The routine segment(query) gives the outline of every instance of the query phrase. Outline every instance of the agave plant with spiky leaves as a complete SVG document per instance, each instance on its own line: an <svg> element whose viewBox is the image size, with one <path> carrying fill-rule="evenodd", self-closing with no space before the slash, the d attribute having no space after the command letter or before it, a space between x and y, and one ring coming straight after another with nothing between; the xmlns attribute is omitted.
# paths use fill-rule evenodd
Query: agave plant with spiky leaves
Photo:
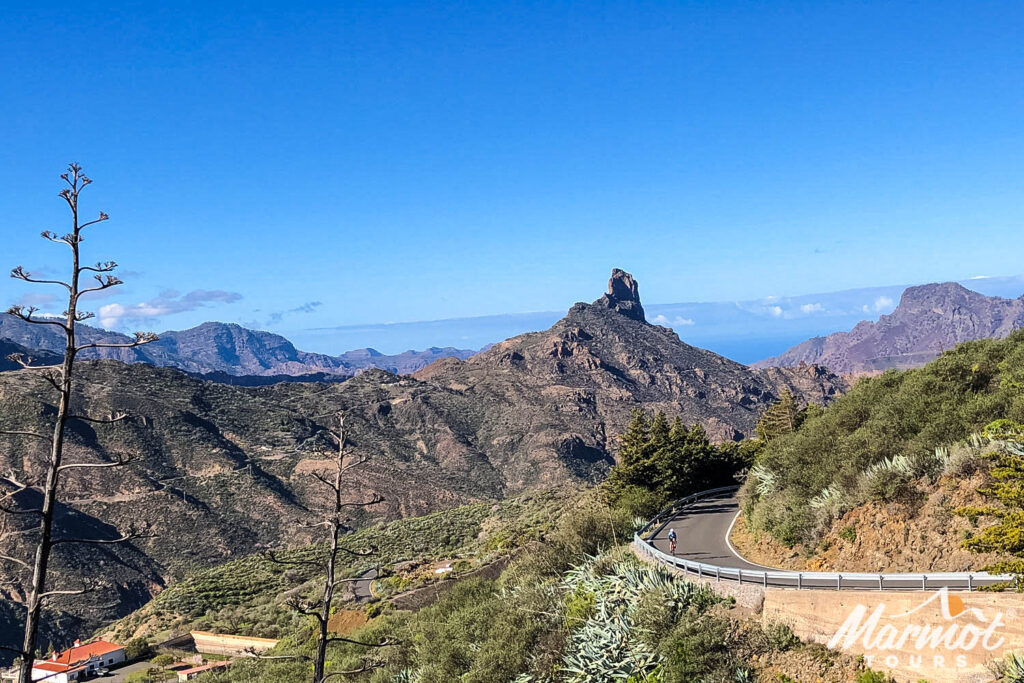
<svg viewBox="0 0 1024 683"><path fill-rule="evenodd" d="M1010 653L1005 658L1002 674L1002 680L1008 683L1024 683L1024 654L1020 653Z"/></svg>
<svg viewBox="0 0 1024 683"><path fill-rule="evenodd" d="M595 596L593 614L572 633L562 664L565 683L608 682L625 681L635 676L649 673L657 667L660 658L642 642L640 630L635 624L635 612L642 596L655 591L679 610L692 606L705 609L718 600L708 589L681 580L663 568L639 563L631 558L615 561L610 566L601 558L592 557L567 571L563 583L567 592L583 591Z"/></svg>
<svg viewBox="0 0 1024 683"><path fill-rule="evenodd" d="M911 458L905 455L897 455L885 459L867 468L864 472L864 476L869 478L881 476L889 476L893 475L910 476L914 475L914 467Z"/></svg>
<svg viewBox="0 0 1024 683"><path fill-rule="evenodd" d="M778 487L778 478L777 474L761 464L756 464L751 468L748 476L755 482L754 489L759 496L763 496L768 495L776 491Z"/></svg>

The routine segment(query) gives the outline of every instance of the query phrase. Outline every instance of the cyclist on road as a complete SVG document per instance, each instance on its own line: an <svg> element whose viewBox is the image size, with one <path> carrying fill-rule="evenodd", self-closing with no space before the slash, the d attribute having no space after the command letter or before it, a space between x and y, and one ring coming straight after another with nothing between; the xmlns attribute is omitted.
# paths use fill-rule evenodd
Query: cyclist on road
<svg viewBox="0 0 1024 683"><path fill-rule="evenodd" d="M670 529L667 537L668 537L670 549L670 553L674 556L676 549L676 545L677 537L676 533L674 529Z"/></svg>

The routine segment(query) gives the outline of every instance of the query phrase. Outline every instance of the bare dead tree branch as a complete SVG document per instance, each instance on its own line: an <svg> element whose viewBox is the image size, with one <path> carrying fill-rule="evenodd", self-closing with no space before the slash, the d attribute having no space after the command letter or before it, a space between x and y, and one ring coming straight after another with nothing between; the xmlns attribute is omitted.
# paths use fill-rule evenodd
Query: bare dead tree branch
<svg viewBox="0 0 1024 683"><path fill-rule="evenodd" d="M82 415L69 415L67 419L72 419L97 424L112 424L123 421L131 417L130 413L125 412L113 413L110 417L104 418L98 418Z"/></svg>
<svg viewBox="0 0 1024 683"><path fill-rule="evenodd" d="M75 596L82 595L93 592L97 589L88 587L87 588L63 590L51 590L43 592L39 594L39 599L46 599L58 596Z"/></svg>
<svg viewBox="0 0 1024 683"><path fill-rule="evenodd" d="M35 277L19 265L10 272L12 277L29 283L62 286L68 291L68 304L60 320L34 318L37 308L14 305L7 312L28 323L55 326L63 331L65 340L64 354L59 370L49 369L41 374L57 393L59 398L43 483L38 488L42 495L42 504L38 510L27 511L2 509L7 514L39 514L39 525L31 532L38 535L31 567L31 580L26 589L24 635L20 656L18 683L32 683L31 674L44 601L53 597L79 595L94 589L68 590L47 590L47 582L51 552L59 544L85 542L105 545L126 540L100 540L55 538L55 512L57 507L61 473L73 468L117 466L122 463L89 464L85 463L63 464L65 431L69 419L87 419L70 414L75 360L79 351L89 348L122 348L142 345L156 339L152 333L137 332L129 345L87 344L79 347L76 342L76 327L79 322L91 318L94 314L77 309L80 296L121 284L120 279L108 274L116 268L116 263L109 261L90 266L82 266L80 249L85 229L109 218L103 211L93 220L81 221L79 215L79 197L82 190L92 183L78 164L72 163L61 177L67 185L59 193L71 212L71 231L61 236L48 230L41 234L45 240L66 244L71 250L70 279L66 282ZM80 284L83 273L94 273L98 286L83 289ZM23 435L43 438L35 432Z"/></svg>
<svg viewBox="0 0 1024 683"><path fill-rule="evenodd" d="M343 473L349 470L360 466L367 463L370 459L364 456L358 460L349 464L346 464L342 471Z"/></svg>
<svg viewBox="0 0 1024 683"><path fill-rule="evenodd" d="M19 265L11 270L11 277L17 279L27 282L37 284L51 284L61 286L69 290L71 289L71 285L62 281L39 279L32 277L32 274Z"/></svg>
<svg viewBox="0 0 1024 683"><path fill-rule="evenodd" d="M116 269L118 264L113 261L108 261L106 262L99 262L94 266L84 266L80 269L84 272L103 273L111 272Z"/></svg>
<svg viewBox="0 0 1024 683"><path fill-rule="evenodd" d="M382 667L384 665L382 664L373 663L369 664L364 663L363 665L356 669L332 672L327 674L323 677L322 681L326 681L334 677L349 676L371 671Z"/></svg>
<svg viewBox="0 0 1024 683"><path fill-rule="evenodd" d="M373 648L388 647L397 644L399 641L393 639L387 638L375 643L361 641L339 636L332 636L327 639L327 643L346 643Z"/></svg>
<svg viewBox="0 0 1024 683"><path fill-rule="evenodd" d="M102 275L98 274L93 277L99 284L98 286L84 289L78 293L78 297L91 293L101 291L123 284L123 281L115 276L109 275Z"/></svg>
<svg viewBox="0 0 1024 683"><path fill-rule="evenodd" d="M355 557L366 557L375 554L373 549L359 550L346 547L340 543L341 536L350 530L346 524L345 511L354 507L368 507L382 502L383 498L375 493L368 501L344 501L344 472L355 464L347 462L345 416L343 412L338 412L338 433L329 432L338 446L333 480L316 471L311 475L331 492L330 505L322 520L315 525L328 529L328 551L326 560L321 563L304 560L283 561L279 564L322 565L324 572L321 597L313 604L305 603L297 599L290 600L290 605L297 613L315 618L317 636L315 657L309 658L313 664L313 683L320 683L346 672L326 672L326 652L329 644L343 642L370 647L384 647L395 643L381 641L380 644L364 643L350 639L329 636L329 624L336 588L339 583L357 581L361 579L339 579L335 576L339 552ZM363 457L357 464L365 462Z"/></svg>
<svg viewBox="0 0 1024 683"><path fill-rule="evenodd" d="M243 652L243 656L251 657L263 661L275 661L286 660L315 662L314 658L304 654L278 655L267 655L252 648L246 648ZM319 679L321 683L335 677L349 676L371 671L383 667L382 663L363 661L359 668L332 672L325 674ZM396 641L388 644L398 644Z"/></svg>
<svg viewBox="0 0 1024 683"><path fill-rule="evenodd" d="M0 430L0 435L13 436L25 436L32 437L43 440L48 440L50 437L32 431L22 430Z"/></svg>
<svg viewBox="0 0 1024 683"><path fill-rule="evenodd" d="M4 554L0 554L0 561L4 561L16 564L27 570L31 570L32 566L27 562L15 557Z"/></svg>
<svg viewBox="0 0 1024 683"><path fill-rule="evenodd" d="M41 373L42 378L54 388L58 393L61 389L62 383L62 378L61 371L48 368L47 370Z"/></svg>
<svg viewBox="0 0 1024 683"><path fill-rule="evenodd" d="M155 333L147 332L133 332L134 341L126 343L92 343L79 346L74 349L76 353L83 350L104 348L111 349L122 349L133 348L156 341L160 338Z"/></svg>
<svg viewBox="0 0 1024 683"><path fill-rule="evenodd" d="M106 463L74 463L64 464L59 467L61 472L72 469L84 469L107 468L123 467L135 460L133 456L125 457L119 453L117 461Z"/></svg>
<svg viewBox="0 0 1024 683"><path fill-rule="evenodd" d="M0 512L3 512L4 514L16 516L21 515L43 515L43 510L38 508L22 509L16 508L12 508L4 504L0 503Z"/></svg>
<svg viewBox="0 0 1024 683"><path fill-rule="evenodd" d="M32 317L34 313L39 309L32 307L12 306L7 309L6 313L31 324L56 326L62 329L67 333L70 328L62 322L51 320L40 320Z"/></svg>
<svg viewBox="0 0 1024 683"><path fill-rule="evenodd" d="M64 538L53 539L50 543L54 546L65 544L109 545L113 545L123 543L140 537L140 535L130 534L123 534L120 538L107 540L103 539Z"/></svg>
<svg viewBox="0 0 1024 683"><path fill-rule="evenodd" d="M12 362L16 363L24 369L28 369L35 370L48 368L49 366L45 365L37 366L31 364L38 359L26 354L16 353L12 353L7 356L7 359Z"/></svg>
<svg viewBox="0 0 1024 683"><path fill-rule="evenodd" d="M20 535L20 531L12 531L9 529L10 525L10 516L4 516L0 525L0 540L7 541L15 536ZM31 570L31 565L27 562L19 558L4 553L0 555L0 561L4 561L18 565L27 570Z"/></svg>
<svg viewBox="0 0 1024 683"><path fill-rule="evenodd" d="M2 503L11 500L23 492L29 490L30 485L17 481L15 474L10 472L5 479L13 488L0 495L0 510L8 515L41 514L41 510L35 509L24 509L12 508ZM6 530L7 522L5 518L4 527Z"/></svg>

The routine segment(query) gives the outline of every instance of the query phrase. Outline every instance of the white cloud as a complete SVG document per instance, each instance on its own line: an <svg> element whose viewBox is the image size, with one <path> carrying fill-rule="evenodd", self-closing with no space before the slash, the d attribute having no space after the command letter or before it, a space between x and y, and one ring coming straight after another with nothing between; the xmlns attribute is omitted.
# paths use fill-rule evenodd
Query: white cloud
<svg viewBox="0 0 1024 683"><path fill-rule="evenodd" d="M774 317L781 317L783 314L783 310L781 306L771 306L767 308L768 313Z"/></svg>
<svg viewBox="0 0 1024 683"><path fill-rule="evenodd" d="M167 290L152 300L126 306L114 303L101 306L98 311L98 316L101 326L108 328L115 328L123 322L136 322L173 314L195 310L216 303L233 303L242 299L242 294L218 290L195 290L183 295L173 290Z"/></svg>
<svg viewBox="0 0 1024 683"><path fill-rule="evenodd" d="M895 307L895 302L891 297L885 296L879 296L874 302L873 304L866 304L862 306L862 311L865 313L884 313L891 312Z"/></svg>
<svg viewBox="0 0 1024 683"><path fill-rule="evenodd" d="M993 276L985 275L975 275L977 276L970 277L969 280L978 280L991 279L992 277Z"/></svg>
<svg viewBox="0 0 1024 683"><path fill-rule="evenodd" d="M810 314L818 312L822 312L825 310L824 306L820 303L813 303L811 304L804 304L800 306L801 312L805 314Z"/></svg>
<svg viewBox="0 0 1024 683"><path fill-rule="evenodd" d="M659 314L651 321L655 324L672 327L683 326L691 326L695 324L692 319L685 318L678 316L671 320L662 314Z"/></svg>

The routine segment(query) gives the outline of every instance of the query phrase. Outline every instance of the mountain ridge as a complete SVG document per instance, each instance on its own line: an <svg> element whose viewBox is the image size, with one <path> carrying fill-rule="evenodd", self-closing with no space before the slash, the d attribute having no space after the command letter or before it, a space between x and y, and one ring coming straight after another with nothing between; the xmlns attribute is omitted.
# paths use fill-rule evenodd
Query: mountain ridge
<svg viewBox="0 0 1024 683"><path fill-rule="evenodd" d="M385 355L373 349L356 349L335 356L298 350L286 337L270 332L249 329L235 323L206 322L186 330L162 332L157 342L133 349L91 349L80 354L83 359L106 359L177 368L197 376L260 377L319 375L345 378L369 368L377 368L400 374L409 374L440 358L452 356L466 358L473 354L472 350L434 347L421 351L410 350L397 354ZM0 315L0 338L30 350L38 349L51 354L62 354L64 344L62 334L49 326L33 325L6 313ZM80 339L88 343L126 343L131 340L126 335L80 324L76 328Z"/></svg>
<svg viewBox="0 0 1024 683"><path fill-rule="evenodd" d="M1015 329L1024 327L1024 295L1015 299L985 296L954 282L945 282L909 287L903 292L899 304L892 313L881 316L877 322L862 321L849 331L811 338L778 355L752 364L754 368L789 367L801 363L821 364L838 373L871 373L891 368L904 369L921 366L961 342L993 337L1004 338Z"/></svg>

